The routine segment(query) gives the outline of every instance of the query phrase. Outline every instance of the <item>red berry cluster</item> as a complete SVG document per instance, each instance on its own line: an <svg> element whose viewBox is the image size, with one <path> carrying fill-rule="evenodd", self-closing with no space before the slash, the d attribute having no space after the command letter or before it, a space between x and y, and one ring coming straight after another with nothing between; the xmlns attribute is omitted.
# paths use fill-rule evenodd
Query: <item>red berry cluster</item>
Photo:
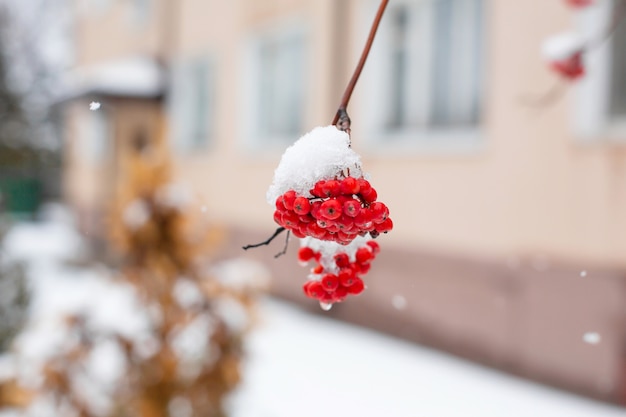
<svg viewBox="0 0 626 417"><path fill-rule="evenodd" d="M578 8L583 8L589 6L593 3L593 0L566 0L566 1L571 7Z"/></svg>
<svg viewBox="0 0 626 417"><path fill-rule="evenodd" d="M321 279L307 281L303 287L304 292L308 297L317 299L321 303L330 304L343 301L349 295L358 295L364 290L365 286L360 276L370 270L371 262L380 251L378 243L370 240L363 246L357 249L354 255L354 261L351 261L350 256L344 252L339 252L335 254L333 259L334 263L332 271L327 269L320 262L321 254L306 246L301 248L298 253L298 260L305 263L314 259L318 264L311 270L312 274Z"/></svg>
<svg viewBox="0 0 626 417"><path fill-rule="evenodd" d="M565 59L557 61L553 61L551 64L553 70L568 79L574 80L582 77L585 73L585 68L583 62L582 56L582 52L577 52Z"/></svg>
<svg viewBox="0 0 626 417"><path fill-rule="evenodd" d="M347 176L341 179L319 180L310 191L311 197L299 195L292 189L277 198L274 216L275 222L289 230L297 237L302 238L309 236L320 240L337 242L344 245L348 244L357 236L364 236L368 234L374 239L381 233L386 233L394 227L389 215L389 211L386 205L377 201L377 192L366 179Z"/></svg>

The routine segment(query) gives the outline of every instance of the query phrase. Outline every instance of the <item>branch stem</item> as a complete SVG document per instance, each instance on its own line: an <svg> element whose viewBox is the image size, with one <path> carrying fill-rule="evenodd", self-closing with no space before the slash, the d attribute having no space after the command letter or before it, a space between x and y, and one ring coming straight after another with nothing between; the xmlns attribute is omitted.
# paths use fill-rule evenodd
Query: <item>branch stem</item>
<svg viewBox="0 0 626 417"><path fill-rule="evenodd" d="M342 130L348 130L350 126L350 119L348 118L346 110L352 94L368 56L376 34L379 25L389 0L381 0L379 7L368 36L363 52L341 100L338 110L332 122L332 125L336 125L341 120L342 124L338 127Z"/></svg>
<svg viewBox="0 0 626 417"><path fill-rule="evenodd" d="M241 247L245 250L258 247L265 245L269 245L276 237L284 231L287 230L283 227L279 227L279 229L278 227L272 236L271 236L266 240L262 242L255 244L251 244Z"/></svg>

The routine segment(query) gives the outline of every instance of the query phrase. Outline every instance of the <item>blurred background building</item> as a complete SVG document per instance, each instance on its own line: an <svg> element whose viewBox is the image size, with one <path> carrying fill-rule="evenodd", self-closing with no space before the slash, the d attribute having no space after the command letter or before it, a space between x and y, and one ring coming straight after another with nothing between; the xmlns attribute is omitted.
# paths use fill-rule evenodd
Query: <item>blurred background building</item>
<svg viewBox="0 0 626 417"><path fill-rule="evenodd" d="M613 1L599 0L588 10L574 14L562 1L392 0L348 111L352 119L352 140L396 224L393 232L380 238L384 248L369 276L368 291L328 314L475 360L520 375L613 402L626 403L626 157L624 121L626 116L625 59L626 25L621 25L611 38L598 43L586 57L587 75L578 84L561 86L562 94L538 105L536 99L559 83L540 56L541 43L551 34L574 27L589 33L598 33L611 22ZM107 225L103 215L114 199L117 167L125 157L125 143L148 144L157 139L156 123L165 118L170 128L169 142L179 176L201 195L201 211L230 228L230 253L273 233L272 206L265 204L265 194L281 154L288 145L315 126L329 124L363 46L378 3L374 0L86 0L75 2L73 28L76 67L68 77L63 99L63 198L79 212L82 230L97 239ZM305 274L291 258L272 259L279 245L247 254L265 261L274 269L274 294L307 303L300 291Z"/></svg>

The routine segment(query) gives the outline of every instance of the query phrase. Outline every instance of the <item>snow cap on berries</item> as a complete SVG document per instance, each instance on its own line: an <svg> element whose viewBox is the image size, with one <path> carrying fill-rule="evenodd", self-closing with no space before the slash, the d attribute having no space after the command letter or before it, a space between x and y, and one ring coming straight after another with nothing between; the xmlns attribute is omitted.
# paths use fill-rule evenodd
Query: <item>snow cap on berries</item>
<svg viewBox="0 0 626 417"><path fill-rule="evenodd" d="M354 262L356 257L356 253L359 248L370 248L367 243L371 239L366 237L357 236L352 242L346 245L342 245L338 243L330 241L324 241L308 237L301 239L301 247L308 247L321 254L319 262L324 268L326 271L336 273L338 270L334 257L338 253L346 253L349 257L351 262Z"/></svg>
<svg viewBox="0 0 626 417"><path fill-rule="evenodd" d="M571 31L569 32L564 32L553 36L544 41L542 48L543 55L548 60L552 62L557 61L563 61L569 59L574 55L581 52L584 48L585 44L585 38L579 33Z"/></svg>
<svg viewBox="0 0 626 417"><path fill-rule="evenodd" d="M289 190L294 190L299 195L310 197L309 191L319 180L335 178L339 172L349 170L352 177L362 177L360 156L349 147L350 140L347 133L339 130L334 125L323 127L317 127L303 136L285 151L278 166L275 171L273 181L267 192L266 198L269 204L273 206L277 198Z"/></svg>

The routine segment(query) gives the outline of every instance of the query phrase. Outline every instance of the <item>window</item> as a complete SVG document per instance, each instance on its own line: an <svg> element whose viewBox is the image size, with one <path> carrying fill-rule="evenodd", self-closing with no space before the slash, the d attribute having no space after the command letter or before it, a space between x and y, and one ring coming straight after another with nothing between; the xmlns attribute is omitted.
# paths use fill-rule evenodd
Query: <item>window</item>
<svg viewBox="0 0 626 417"><path fill-rule="evenodd" d="M214 124L213 81L212 67L207 59L199 58L190 60L175 66L173 73L171 100L170 104L174 122L173 131L174 136L173 142L180 151L189 151L204 148L207 144Z"/></svg>
<svg viewBox="0 0 626 417"><path fill-rule="evenodd" d="M302 134L304 119L305 85L305 39L303 31L299 28L283 29L255 36L250 43L248 62L248 82L250 83L246 89L248 106L249 130L247 134L253 147L265 148L275 146L282 147Z"/></svg>
<svg viewBox="0 0 626 417"><path fill-rule="evenodd" d="M383 21L368 64L372 67L369 77L373 80L368 92L370 108L366 110L375 130L392 136L396 133L423 133L428 136L431 132L476 129L481 117L482 97L484 21L483 0L400 0L390 4L387 16ZM369 11L367 21L372 21Z"/></svg>

